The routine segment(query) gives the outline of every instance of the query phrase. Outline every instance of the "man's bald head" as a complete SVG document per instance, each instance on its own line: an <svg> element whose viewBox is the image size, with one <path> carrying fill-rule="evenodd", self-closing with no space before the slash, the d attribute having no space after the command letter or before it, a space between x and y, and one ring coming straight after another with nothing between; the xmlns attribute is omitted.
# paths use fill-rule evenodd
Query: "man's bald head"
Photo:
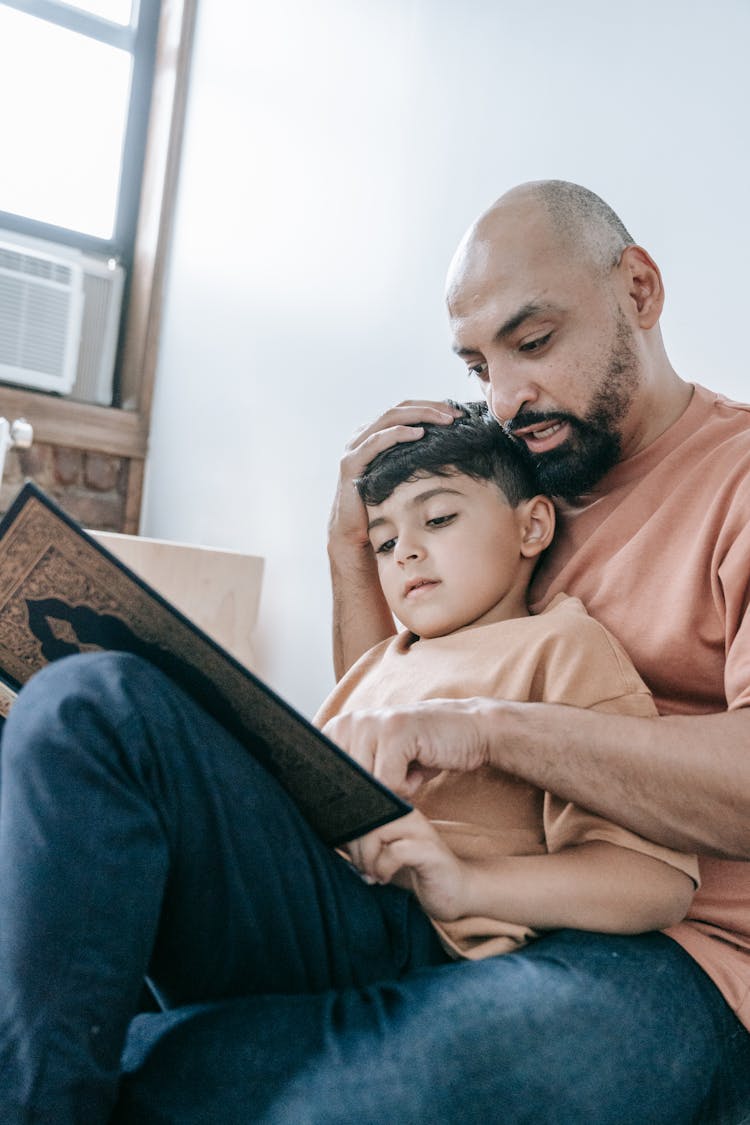
<svg viewBox="0 0 750 1125"><path fill-rule="evenodd" d="M448 301L468 272L485 267L487 256L496 254L533 231L536 242L580 265L585 264L604 275L618 263L625 248L636 243L614 210L595 193L580 185L560 180L543 180L523 184L508 191L480 216L465 235L455 255L448 274Z"/></svg>
<svg viewBox="0 0 750 1125"><path fill-rule="evenodd" d="M589 254L595 264L605 272L617 264L625 247L634 244L634 240L614 210L599 196L581 185L559 180L546 180L525 185L507 194L506 199L517 193L522 199L524 195L532 202L536 201L546 212L553 232L559 239Z"/></svg>

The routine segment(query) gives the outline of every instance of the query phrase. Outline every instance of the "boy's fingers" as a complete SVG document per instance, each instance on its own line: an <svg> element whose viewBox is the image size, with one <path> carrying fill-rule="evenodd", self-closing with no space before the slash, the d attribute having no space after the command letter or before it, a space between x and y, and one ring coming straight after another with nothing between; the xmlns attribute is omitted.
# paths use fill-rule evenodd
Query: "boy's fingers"
<svg viewBox="0 0 750 1125"><path fill-rule="evenodd" d="M384 843L373 858L372 865L367 868L368 874L380 883L390 883L399 871L406 869L418 876L424 866L436 858L434 848L431 843L422 838L406 838Z"/></svg>

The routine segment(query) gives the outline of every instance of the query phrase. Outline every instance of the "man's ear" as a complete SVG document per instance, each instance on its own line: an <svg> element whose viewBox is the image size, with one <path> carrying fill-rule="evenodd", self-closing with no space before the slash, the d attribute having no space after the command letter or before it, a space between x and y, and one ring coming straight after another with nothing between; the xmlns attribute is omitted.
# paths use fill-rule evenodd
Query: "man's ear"
<svg viewBox="0 0 750 1125"><path fill-rule="evenodd" d="M664 288L659 268L647 252L642 247L633 245L626 247L621 257L619 267L639 324L644 329L653 328L659 320L664 304Z"/></svg>
<svg viewBox="0 0 750 1125"><path fill-rule="evenodd" d="M520 505L522 524L521 556L527 558L534 558L543 552L550 543L553 537L555 528L555 509L553 503L547 496L538 495Z"/></svg>

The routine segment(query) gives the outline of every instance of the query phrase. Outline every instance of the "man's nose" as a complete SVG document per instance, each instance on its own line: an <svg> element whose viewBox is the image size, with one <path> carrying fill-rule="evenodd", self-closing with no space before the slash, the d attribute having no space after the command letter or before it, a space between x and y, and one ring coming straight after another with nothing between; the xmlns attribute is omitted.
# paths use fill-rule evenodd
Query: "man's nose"
<svg viewBox="0 0 750 1125"><path fill-rule="evenodd" d="M485 387L485 393L490 411L501 424L511 421L522 409L536 403L538 396L538 390L529 380L516 378L504 370L490 367L488 381Z"/></svg>

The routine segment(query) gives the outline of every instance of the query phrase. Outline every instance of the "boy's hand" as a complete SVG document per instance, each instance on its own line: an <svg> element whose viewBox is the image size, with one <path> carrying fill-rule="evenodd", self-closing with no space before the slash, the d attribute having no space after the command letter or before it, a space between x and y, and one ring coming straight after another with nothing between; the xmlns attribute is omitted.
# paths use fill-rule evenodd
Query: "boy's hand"
<svg viewBox="0 0 750 1125"><path fill-rule="evenodd" d="M451 921L467 913L468 870L465 864L455 856L428 819L416 810L348 844L347 851L352 862L368 880L381 884L392 883L413 891L427 915L443 921Z"/></svg>

